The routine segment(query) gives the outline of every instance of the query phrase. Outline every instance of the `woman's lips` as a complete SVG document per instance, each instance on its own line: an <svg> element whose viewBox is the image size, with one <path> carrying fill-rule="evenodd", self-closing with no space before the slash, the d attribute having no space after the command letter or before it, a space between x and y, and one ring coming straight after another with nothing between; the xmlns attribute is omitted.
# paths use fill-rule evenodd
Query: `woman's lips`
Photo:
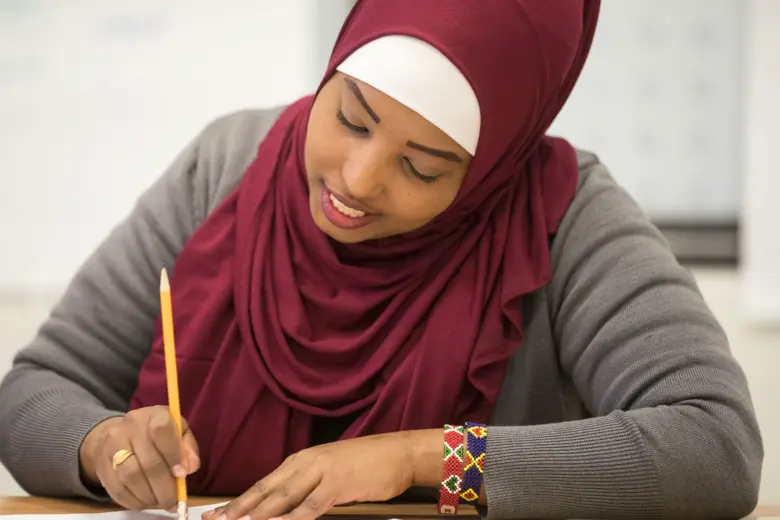
<svg viewBox="0 0 780 520"><path fill-rule="evenodd" d="M324 216L334 225L343 229L356 229L367 225L373 222L378 218L378 214L373 214L366 211L361 207L356 208L351 206L346 202L345 198L332 193L323 183L322 189L321 200Z"/></svg>

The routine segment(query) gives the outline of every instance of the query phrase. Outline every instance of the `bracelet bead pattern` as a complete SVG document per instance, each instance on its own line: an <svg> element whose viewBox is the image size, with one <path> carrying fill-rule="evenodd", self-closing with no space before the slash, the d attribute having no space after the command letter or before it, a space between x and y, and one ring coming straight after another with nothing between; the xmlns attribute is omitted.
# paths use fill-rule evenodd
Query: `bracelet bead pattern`
<svg viewBox="0 0 780 520"><path fill-rule="evenodd" d="M464 433L464 463L462 489L460 494L461 502L466 504L473 505L477 503L482 484L484 467L484 462L486 454L488 430L486 426L482 424L467 422Z"/></svg>
<svg viewBox="0 0 780 520"><path fill-rule="evenodd" d="M438 512L443 515L456 515L458 510L464 465L464 426L444 425L444 453L443 476L441 484Z"/></svg>

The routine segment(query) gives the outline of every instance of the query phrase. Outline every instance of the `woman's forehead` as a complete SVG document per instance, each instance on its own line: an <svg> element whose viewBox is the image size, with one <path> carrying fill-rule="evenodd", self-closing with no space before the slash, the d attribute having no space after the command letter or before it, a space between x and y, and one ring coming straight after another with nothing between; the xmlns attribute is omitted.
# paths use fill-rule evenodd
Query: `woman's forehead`
<svg viewBox="0 0 780 520"><path fill-rule="evenodd" d="M370 119L382 126L384 132L392 133L399 140L410 141L435 147L451 150L461 159L467 159L471 154L445 132L418 113L402 103L378 89L356 78L337 72L333 79L337 83L343 98L349 100L352 106L360 106Z"/></svg>
<svg viewBox="0 0 780 520"><path fill-rule="evenodd" d="M479 139L481 124L481 114L479 102L469 82L456 66L441 52L432 45L419 39L403 35L388 35L370 41L355 50L337 66L337 70L368 85L399 102L421 116L448 136L470 154L474 154Z"/></svg>
<svg viewBox="0 0 780 520"><path fill-rule="evenodd" d="M478 158L481 172L485 174L506 157L509 149L517 149L510 156L521 159L546 130L561 108L582 68L592 37L598 12L598 0L573 0L542 2L538 0L487 0L469 0L454 2L421 2L417 0L365 0L356 4L340 33L329 66L330 73L356 59L383 45L418 47L411 53L376 53L383 58L367 62L363 70L375 75L392 66L399 72L387 75L388 85L379 88L424 116ZM453 81L439 81L448 86L435 89L425 88L427 78L442 78L445 74L430 74L431 66L420 66L413 75L408 72L424 61L422 48L440 57L431 61L456 72ZM400 92L391 91L393 77L414 78L400 83ZM375 86L380 82L349 70L354 75ZM409 86L423 94L409 95L402 89ZM457 95L457 84L465 85L465 95ZM479 116L469 118L463 116L470 113ZM436 97L431 92L445 92Z"/></svg>

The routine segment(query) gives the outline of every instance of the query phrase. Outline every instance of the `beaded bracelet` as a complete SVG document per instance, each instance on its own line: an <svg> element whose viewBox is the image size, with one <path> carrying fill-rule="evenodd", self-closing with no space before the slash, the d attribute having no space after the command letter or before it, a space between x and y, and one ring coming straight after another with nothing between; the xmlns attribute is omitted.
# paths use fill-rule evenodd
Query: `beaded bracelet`
<svg viewBox="0 0 780 520"><path fill-rule="evenodd" d="M462 490L460 496L462 503L471 505L475 505L478 501L483 479L484 462L486 454L487 442L487 435L488 431L486 426L482 424L467 422L465 427L464 436L464 447L465 449Z"/></svg>
<svg viewBox="0 0 780 520"><path fill-rule="evenodd" d="M460 498L460 494L463 472L464 430L463 426L444 425L444 456L443 471L438 508L439 514L453 515L457 514Z"/></svg>

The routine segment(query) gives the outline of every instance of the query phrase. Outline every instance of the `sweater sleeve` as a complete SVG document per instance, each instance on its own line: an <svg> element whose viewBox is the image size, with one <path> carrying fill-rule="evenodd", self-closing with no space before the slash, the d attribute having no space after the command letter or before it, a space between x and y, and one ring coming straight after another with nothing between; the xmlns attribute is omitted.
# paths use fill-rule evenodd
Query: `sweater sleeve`
<svg viewBox="0 0 780 520"><path fill-rule="evenodd" d="M164 266L171 268L180 249L193 231L195 222L203 211L194 188L196 177L206 175L197 168L200 140L196 138L175 160L165 173L140 197L130 215L116 227L83 265L30 344L17 354L12 368L0 386L0 459L20 485L30 494L63 497L96 497L83 485L80 474L79 451L82 440L93 427L107 418L124 414L136 385L140 366L150 350L154 324L159 308L158 291L160 269Z"/></svg>
<svg viewBox="0 0 780 520"><path fill-rule="evenodd" d="M725 334L704 301L691 274L677 262L664 239L632 199L611 178L603 165L591 165L553 243L553 276L548 289L549 310L561 369L572 382L592 418L554 424L490 428L485 481L490 518L681 518L737 518L749 514L756 506L763 454L762 442L745 376L731 354Z"/></svg>
<svg viewBox="0 0 780 520"><path fill-rule="evenodd" d="M206 216L234 190L257 151L257 147L285 107L236 111L213 120L175 159L168 169L139 199L128 217L117 226L83 265L30 344L18 352L11 370L0 384L0 460L27 493L46 496L99 498L83 485L80 473L79 452L83 438L104 419L125 414L136 387L140 368L151 349L155 319L159 312L159 279L161 267L172 269L182 247Z"/></svg>

